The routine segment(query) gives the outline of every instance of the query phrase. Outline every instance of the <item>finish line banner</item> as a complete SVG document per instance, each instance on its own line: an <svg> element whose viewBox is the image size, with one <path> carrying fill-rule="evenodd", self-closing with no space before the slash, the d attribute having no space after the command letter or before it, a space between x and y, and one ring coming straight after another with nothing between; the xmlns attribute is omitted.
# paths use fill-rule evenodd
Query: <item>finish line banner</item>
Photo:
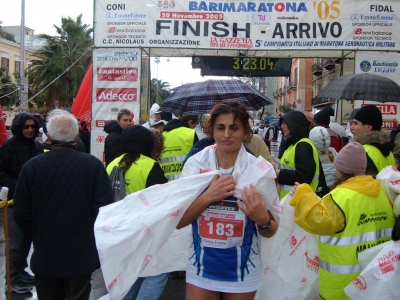
<svg viewBox="0 0 400 300"><path fill-rule="evenodd" d="M396 0L377 1L359 0L346 0L272 1L268 2L254 1L215 0L211 1L166 0L95 0L94 33L96 47L160 47L183 48L265 50L302 50L306 49L325 50L329 49L344 50L358 49L363 50L400 50L400 35L395 33L399 27L400 1Z"/></svg>

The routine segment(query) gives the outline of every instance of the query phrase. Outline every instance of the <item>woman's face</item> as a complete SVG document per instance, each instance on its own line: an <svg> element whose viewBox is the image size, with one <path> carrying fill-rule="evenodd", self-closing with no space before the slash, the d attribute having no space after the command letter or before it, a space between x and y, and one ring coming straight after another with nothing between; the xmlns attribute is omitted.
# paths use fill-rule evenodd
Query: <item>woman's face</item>
<svg viewBox="0 0 400 300"><path fill-rule="evenodd" d="M223 152L230 153L235 151L239 152L242 144L245 139L247 134L243 125L238 119L234 120L234 116L233 112L228 114L222 114L217 117L213 129L213 136L215 140L217 145L217 149Z"/></svg>
<svg viewBox="0 0 400 300"><path fill-rule="evenodd" d="M287 125L283 120L281 124L281 129L284 136L290 135L290 131Z"/></svg>

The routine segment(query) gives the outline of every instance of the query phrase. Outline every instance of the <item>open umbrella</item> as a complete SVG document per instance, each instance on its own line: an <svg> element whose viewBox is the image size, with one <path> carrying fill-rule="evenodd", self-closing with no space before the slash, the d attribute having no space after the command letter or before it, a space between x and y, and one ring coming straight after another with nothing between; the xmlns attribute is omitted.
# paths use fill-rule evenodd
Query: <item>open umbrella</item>
<svg viewBox="0 0 400 300"><path fill-rule="evenodd" d="M367 100L381 102L400 102L400 86L392 80L386 77L363 73L365 74L356 74L340 77L334 80L323 88L320 92L314 99L329 98L351 100Z"/></svg>
<svg viewBox="0 0 400 300"><path fill-rule="evenodd" d="M196 83L186 84L174 90L176 91L164 100L160 110L171 112L177 115L192 115L209 113L215 104L224 101L235 99L243 103L248 110L257 110L272 103L267 97L252 87L239 80L233 79L229 80L209 80Z"/></svg>

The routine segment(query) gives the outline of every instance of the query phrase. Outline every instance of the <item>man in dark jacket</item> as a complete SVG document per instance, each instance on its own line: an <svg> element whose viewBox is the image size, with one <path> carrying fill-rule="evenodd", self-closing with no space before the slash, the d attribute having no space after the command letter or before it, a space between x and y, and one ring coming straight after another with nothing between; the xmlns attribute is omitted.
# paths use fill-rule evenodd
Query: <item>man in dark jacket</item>
<svg viewBox="0 0 400 300"><path fill-rule="evenodd" d="M132 114L130 110L124 108L119 111L117 117L116 121L113 120L108 122L104 127L104 131L108 134L105 140L104 150L105 156L105 160L106 166L122 154L121 150L121 146L120 137L122 130L126 128L132 124Z"/></svg>
<svg viewBox="0 0 400 300"><path fill-rule="evenodd" d="M5 141L0 149L0 186L9 187L8 199L13 199L13 195L15 190L17 180L20 174L21 169L26 162L35 156L43 153L42 145L36 139L39 132L39 123L31 113L19 113L14 118L12 123L11 130L13 137ZM10 268L11 290L17 293L26 293L30 291L35 280L33 276L26 272L25 269L28 265L27 260L31 245L32 238L23 231L13 220L14 207L8 207L9 244L10 248Z"/></svg>
<svg viewBox="0 0 400 300"><path fill-rule="evenodd" d="M50 117L47 122L48 138L51 142L51 151L32 159L24 165L18 179L14 196L14 219L24 231L32 235L34 250L31 260L31 268L36 278L35 282L37 293L39 299L67 299L75 299L80 300L89 299L91 274L100 266L93 228L100 207L112 203L112 191L110 181L102 163L95 157L83 152L77 151L75 141L78 135L78 126L77 121L73 115L60 114Z"/></svg>

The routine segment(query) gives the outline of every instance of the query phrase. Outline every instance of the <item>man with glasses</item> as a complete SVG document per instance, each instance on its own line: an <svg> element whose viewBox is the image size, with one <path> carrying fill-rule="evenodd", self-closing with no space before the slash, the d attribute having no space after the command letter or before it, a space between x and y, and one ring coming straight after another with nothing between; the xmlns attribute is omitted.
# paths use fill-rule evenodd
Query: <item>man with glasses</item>
<svg viewBox="0 0 400 300"><path fill-rule="evenodd" d="M32 114L23 112L16 115L12 123L11 130L13 137L5 141L0 149L0 186L9 187L8 200L13 199L14 190L22 167L25 163L33 157L44 152L40 143L36 138L39 132L39 123ZM31 245L32 237L23 232L13 219L13 208L11 205L8 209L9 243L10 249L10 267L11 291L21 294L31 292L35 279L34 277L24 270L28 266L27 259Z"/></svg>

